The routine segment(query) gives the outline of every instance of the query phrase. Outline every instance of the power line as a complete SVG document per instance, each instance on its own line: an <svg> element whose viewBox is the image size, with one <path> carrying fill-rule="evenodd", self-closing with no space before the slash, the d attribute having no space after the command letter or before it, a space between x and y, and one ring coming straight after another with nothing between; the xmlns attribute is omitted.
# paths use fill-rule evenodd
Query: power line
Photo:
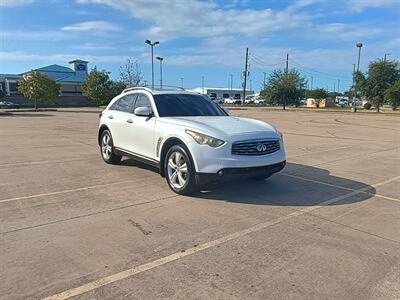
<svg viewBox="0 0 400 300"><path fill-rule="evenodd" d="M343 78L348 79L348 76L342 76L319 71L305 66L300 63L299 63L295 60L291 59L292 62L299 67L309 70L318 74L321 74L330 77L334 78L332 79Z"/></svg>

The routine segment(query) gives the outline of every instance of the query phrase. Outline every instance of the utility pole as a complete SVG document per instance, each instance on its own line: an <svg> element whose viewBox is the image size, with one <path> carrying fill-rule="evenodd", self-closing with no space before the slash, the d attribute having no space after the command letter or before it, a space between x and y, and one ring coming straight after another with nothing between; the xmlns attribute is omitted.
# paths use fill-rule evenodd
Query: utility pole
<svg viewBox="0 0 400 300"><path fill-rule="evenodd" d="M339 86L340 84L340 79L336 80L338 81L337 86L337 90L339 94L340 92Z"/></svg>
<svg viewBox="0 0 400 300"><path fill-rule="evenodd" d="M162 63L164 58L157 56L156 59L160 61L160 89L162 89L163 81L163 76L162 78L163 74Z"/></svg>
<svg viewBox="0 0 400 300"><path fill-rule="evenodd" d="M313 88L313 78L315 77L311 76L311 91Z"/></svg>
<svg viewBox="0 0 400 300"><path fill-rule="evenodd" d="M334 82L334 87L333 91L335 94L336 90L336 82Z"/></svg>
<svg viewBox="0 0 400 300"><path fill-rule="evenodd" d="M351 112L356 112L357 110L356 105L356 101L357 91L358 85L356 77L356 73L355 76L355 85L353 101L352 108ZM359 49L358 54L357 69L357 73L359 72L360 58L361 53L361 49L363 45L362 43L357 43L356 46ZM379 108L378 106L378 110L379 112Z"/></svg>
<svg viewBox="0 0 400 300"><path fill-rule="evenodd" d="M287 82L288 80L288 74L289 58L289 54L287 53L286 57L286 61L285 74L286 84L289 82ZM286 103L287 101L285 96L283 106L283 110L287 109L286 108Z"/></svg>
<svg viewBox="0 0 400 300"><path fill-rule="evenodd" d="M202 76L202 94L204 94L204 76Z"/></svg>
<svg viewBox="0 0 400 300"><path fill-rule="evenodd" d="M248 48L246 48L245 62L244 75L243 91L243 95L242 104L246 103L245 102L246 90L248 68Z"/></svg>
<svg viewBox="0 0 400 300"><path fill-rule="evenodd" d="M266 72L263 72L264 77L263 82L263 88L265 91L266 87Z"/></svg>
<svg viewBox="0 0 400 300"><path fill-rule="evenodd" d="M231 96L232 96L233 82L233 74L230 74L230 88Z"/></svg>
<svg viewBox="0 0 400 300"><path fill-rule="evenodd" d="M184 78L183 77L179 78L181 79L181 86L183 90L184 87Z"/></svg>
<svg viewBox="0 0 400 300"><path fill-rule="evenodd" d="M146 40L145 43L151 46L151 57L152 73L152 88L154 88L154 53L153 49L155 45L159 44L159 42L158 41L152 42L150 40Z"/></svg>

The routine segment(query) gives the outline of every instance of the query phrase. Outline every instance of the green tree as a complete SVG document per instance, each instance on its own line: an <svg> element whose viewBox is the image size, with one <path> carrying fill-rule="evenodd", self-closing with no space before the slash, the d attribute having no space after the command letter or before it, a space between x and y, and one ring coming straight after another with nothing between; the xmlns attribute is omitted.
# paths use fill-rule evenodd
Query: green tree
<svg viewBox="0 0 400 300"><path fill-rule="evenodd" d="M400 103L400 79L398 79L392 86L385 90L385 100L389 102L392 106L392 110L396 110Z"/></svg>
<svg viewBox="0 0 400 300"><path fill-rule="evenodd" d="M304 89L306 85L306 80L300 74L297 70L293 69L287 72L280 70L274 70L270 76L266 84L266 88L261 92L261 96L265 99L267 103L272 104L276 104L283 105L283 109L285 109L287 105L294 105L298 106L300 104L300 100L304 95Z"/></svg>
<svg viewBox="0 0 400 300"><path fill-rule="evenodd" d="M33 71L24 75L22 80L18 81L17 89L24 97L34 102L35 109L39 108L38 107L38 102L52 103L56 100L59 95L60 89L60 85L56 81L45 75L41 73Z"/></svg>
<svg viewBox="0 0 400 300"><path fill-rule="evenodd" d="M328 97L329 95L329 94L325 89L319 88L320 89L307 90L306 94L308 98L320 99L324 99Z"/></svg>
<svg viewBox="0 0 400 300"><path fill-rule="evenodd" d="M385 91L396 82L400 78L400 74L399 63L395 61L386 61L379 59L374 61L369 64L368 73L364 80L360 78L357 83L363 95L364 95L376 106L378 111L383 102L385 98Z"/></svg>
<svg viewBox="0 0 400 300"><path fill-rule="evenodd" d="M95 102L97 106L105 105L108 104L111 99L120 93L127 86L121 82L115 82L110 79L108 73L105 71L98 71L97 69L93 69L86 77L85 81L82 83L83 95L87 97L91 100Z"/></svg>

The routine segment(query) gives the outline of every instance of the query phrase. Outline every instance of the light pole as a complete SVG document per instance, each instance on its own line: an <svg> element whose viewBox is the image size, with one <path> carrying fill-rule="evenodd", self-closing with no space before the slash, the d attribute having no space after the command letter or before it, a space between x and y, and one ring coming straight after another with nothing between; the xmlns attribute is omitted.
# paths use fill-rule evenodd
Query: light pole
<svg viewBox="0 0 400 300"><path fill-rule="evenodd" d="M183 90L184 87L184 78L183 77L179 78L181 79L181 86Z"/></svg>
<svg viewBox="0 0 400 300"><path fill-rule="evenodd" d="M156 59L160 61L160 88L162 89L163 76L162 67L162 63L164 58L162 57L157 56Z"/></svg>
<svg viewBox="0 0 400 300"><path fill-rule="evenodd" d="M152 88L154 88L154 61L153 57L154 59L154 54L153 47L158 44L160 43L158 41L152 42L150 40L146 40L145 43L151 46L151 55L152 71Z"/></svg>
<svg viewBox="0 0 400 300"><path fill-rule="evenodd" d="M202 94L204 94L204 76L202 76Z"/></svg>
<svg viewBox="0 0 400 300"><path fill-rule="evenodd" d="M230 88L231 96L232 96L233 82L233 74L230 74Z"/></svg>
<svg viewBox="0 0 400 300"><path fill-rule="evenodd" d="M359 50L358 53L357 70L355 74L354 73L355 84L354 95L353 97L352 110L350 111L355 112L357 111L356 105L356 101L357 91L358 85L356 75L359 71L360 59L361 51L361 47L362 49L363 44L359 42L359 43L356 44L356 46Z"/></svg>

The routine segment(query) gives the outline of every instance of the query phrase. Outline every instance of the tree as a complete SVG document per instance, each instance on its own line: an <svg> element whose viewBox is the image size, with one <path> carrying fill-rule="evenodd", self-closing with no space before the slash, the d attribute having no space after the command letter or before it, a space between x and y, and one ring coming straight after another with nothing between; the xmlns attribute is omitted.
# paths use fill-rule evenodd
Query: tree
<svg viewBox="0 0 400 300"><path fill-rule="evenodd" d="M392 105L392 109L395 110L396 110L400 103L400 79L396 81L392 86L385 90L385 100L387 101Z"/></svg>
<svg viewBox="0 0 400 300"><path fill-rule="evenodd" d="M364 80L357 81L360 89L365 96L376 106L378 111L383 102L385 98L385 90L394 84L400 78L400 74L399 63L395 61L386 61L379 59L374 61L369 64L368 73Z"/></svg>
<svg viewBox="0 0 400 300"><path fill-rule="evenodd" d="M95 68L87 75L85 81L82 83L83 95L87 97L91 100L95 102L97 106L105 105L109 103L112 98L121 93L121 91L127 86L121 82L115 82L110 79L108 73L105 71L99 71Z"/></svg>
<svg viewBox="0 0 400 300"><path fill-rule="evenodd" d="M127 59L126 64L122 65L119 69L120 73L120 81L124 83L127 87L134 87L139 85L141 80L142 80L142 75L140 69L140 67L137 61L131 59Z"/></svg>
<svg viewBox="0 0 400 300"><path fill-rule="evenodd" d="M261 96L265 99L267 103L272 104L278 104L283 105L283 109L285 109L287 105L294 105L298 106L300 104L300 100L304 95L304 89L306 85L306 80L300 74L297 70L293 69L287 72L287 73L281 70L274 70L270 76L266 84L266 88L261 92Z"/></svg>
<svg viewBox="0 0 400 300"><path fill-rule="evenodd" d="M307 97L317 99L324 99L328 97L329 95L329 94L325 89L319 88L320 89L307 90L306 95L307 93Z"/></svg>
<svg viewBox="0 0 400 300"><path fill-rule="evenodd" d="M61 85L56 82L56 81L45 75L41 73L33 71L24 75L22 80L18 82L17 90L26 98L34 102L35 109L39 108L38 107L38 102L52 103L59 95Z"/></svg>

